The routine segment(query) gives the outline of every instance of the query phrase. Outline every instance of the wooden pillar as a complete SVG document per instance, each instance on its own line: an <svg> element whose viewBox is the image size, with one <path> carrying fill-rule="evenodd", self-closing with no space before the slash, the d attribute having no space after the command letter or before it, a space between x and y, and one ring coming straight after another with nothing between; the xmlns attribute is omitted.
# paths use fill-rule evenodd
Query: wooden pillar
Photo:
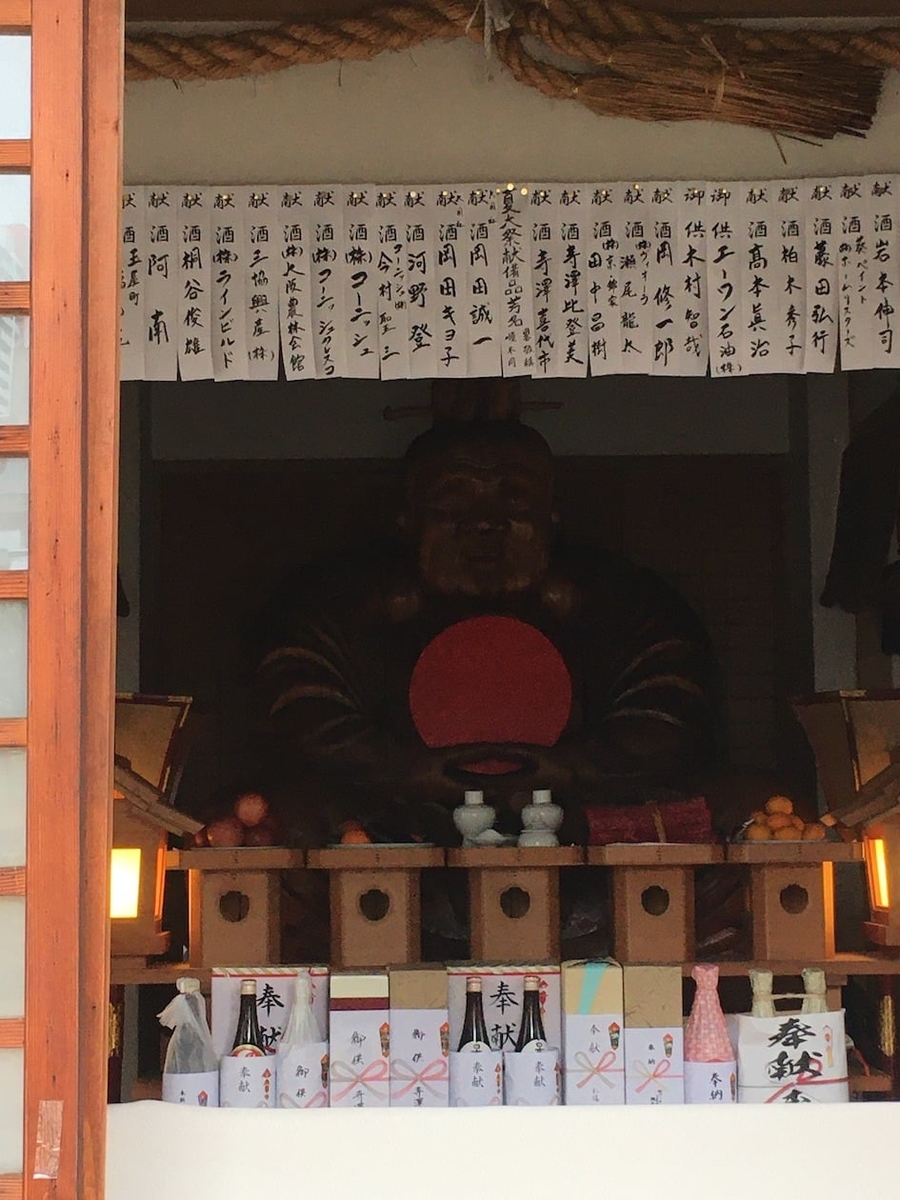
<svg viewBox="0 0 900 1200"><path fill-rule="evenodd" d="M444 866L444 850L430 847L387 847L353 844L308 852L308 864L311 868L328 870L331 905L331 961L334 968L380 967L418 962L421 955L420 896L420 873L423 868Z"/></svg>
<svg viewBox="0 0 900 1200"><path fill-rule="evenodd" d="M481 961L522 962L548 962L560 958L559 872L562 867L579 865L584 861L581 847L500 847L454 849L447 852L448 866L467 868L470 900L470 958Z"/></svg>
<svg viewBox="0 0 900 1200"><path fill-rule="evenodd" d="M610 867L613 873L614 956L622 963L683 963L692 960L695 949L694 867L723 860L721 846L672 844L615 845L589 848L587 854L589 864Z"/></svg>
<svg viewBox="0 0 900 1200"><path fill-rule="evenodd" d="M759 963L802 960L810 963L829 959L835 956L833 866L835 861L860 861L863 847L858 843L786 841L734 843L728 847L728 861L748 864L750 875L749 897L752 923L753 957Z"/></svg>
<svg viewBox="0 0 900 1200"><path fill-rule="evenodd" d="M167 862L169 869L188 869L189 955L191 967L278 965L281 961L281 871L304 866L304 852L277 847L256 848L204 849L170 852Z"/></svg>

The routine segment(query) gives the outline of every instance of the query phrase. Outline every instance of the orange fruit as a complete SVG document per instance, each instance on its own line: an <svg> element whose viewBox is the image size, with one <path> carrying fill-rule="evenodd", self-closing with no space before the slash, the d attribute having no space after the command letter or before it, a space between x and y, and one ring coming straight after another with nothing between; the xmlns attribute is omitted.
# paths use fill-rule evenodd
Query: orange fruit
<svg viewBox="0 0 900 1200"><path fill-rule="evenodd" d="M800 835L798 830L792 824L776 829L773 834L774 839L781 840L800 840Z"/></svg>
<svg viewBox="0 0 900 1200"><path fill-rule="evenodd" d="M795 829L799 831L803 830L805 823L803 819L794 813L791 817L791 821Z"/></svg>
<svg viewBox="0 0 900 1200"><path fill-rule="evenodd" d="M766 825L753 823L746 828L744 835L746 841L766 840L770 840L771 836L769 829Z"/></svg>
<svg viewBox="0 0 900 1200"><path fill-rule="evenodd" d="M796 832L790 815L777 812L769 816L767 824L769 828L773 833L785 828L791 829L792 833Z"/></svg>
<svg viewBox="0 0 900 1200"><path fill-rule="evenodd" d="M751 815L751 820L754 824L761 825L765 825L767 821L767 814L761 810L756 810Z"/></svg>
<svg viewBox="0 0 900 1200"><path fill-rule="evenodd" d="M793 811L793 803L788 797L781 795L776 795L769 798L765 804L765 812L770 815L777 814L791 814Z"/></svg>
<svg viewBox="0 0 900 1200"><path fill-rule="evenodd" d="M802 834L802 840L808 840L813 841L824 840L826 836L826 827L820 823L816 822L805 825Z"/></svg>

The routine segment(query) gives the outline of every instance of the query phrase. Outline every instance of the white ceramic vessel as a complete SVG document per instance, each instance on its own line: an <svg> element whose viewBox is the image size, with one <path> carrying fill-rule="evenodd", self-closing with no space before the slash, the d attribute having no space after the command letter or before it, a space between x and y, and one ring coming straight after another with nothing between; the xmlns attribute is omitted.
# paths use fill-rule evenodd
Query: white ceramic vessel
<svg viewBox="0 0 900 1200"><path fill-rule="evenodd" d="M524 847L551 847L559 844L556 834L563 819L563 811L561 807L553 803L550 789L537 789L532 794L532 803L524 808L521 815L523 830L518 839L518 845Z"/></svg>
<svg viewBox="0 0 900 1200"><path fill-rule="evenodd" d="M463 840L463 846L474 846L479 844L478 837L493 827L496 816L496 809L483 803L483 791L465 791L463 805L458 806L453 813L453 821Z"/></svg>

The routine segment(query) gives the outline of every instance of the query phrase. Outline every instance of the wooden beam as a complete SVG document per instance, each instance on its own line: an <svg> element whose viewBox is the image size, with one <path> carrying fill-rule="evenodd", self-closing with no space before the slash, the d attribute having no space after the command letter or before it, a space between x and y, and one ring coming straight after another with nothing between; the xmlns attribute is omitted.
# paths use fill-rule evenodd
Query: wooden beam
<svg viewBox="0 0 900 1200"><path fill-rule="evenodd" d="M0 282L0 313L11 314L28 314L30 307L30 284L26 282Z"/></svg>
<svg viewBox="0 0 900 1200"><path fill-rule="evenodd" d="M126 17L128 21L192 22L201 21L314 21L369 12L379 7L380 0L126 0ZM633 7L697 18L804 17L813 18L836 17L900 17L900 0L631 0Z"/></svg>
<svg viewBox="0 0 900 1200"><path fill-rule="evenodd" d="M17 599L26 599L28 587L27 580L27 571L19 570L15 571L0 571L0 600Z"/></svg>
<svg viewBox="0 0 900 1200"><path fill-rule="evenodd" d="M0 140L0 173L25 172L30 171L31 159L31 143L28 139L6 140Z"/></svg>
<svg viewBox="0 0 900 1200"><path fill-rule="evenodd" d="M7 747L26 747L27 723L25 718L0 718L0 746Z"/></svg>
<svg viewBox="0 0 900 1200"><path fill-rule="evenodd" d="M30 435L28 426L0 426L0 457L27 455L29 450Z"/></svg>
<svg viewBox="0 0 900 1200"><path fill-rule="evenodd" d="M0 1200L22 1200L24 1193L23 1177L21 1174L15 1175L4 1174L0 1176Z"/></svg>
<svg viewBox="0 0 900 1200"><path fill-rule="evenodd" d="M0 1018L0 1049L16 1049L24 1047L24 1018Z"/></svg>
<svg viewBox="0 0 900 1200"><path fill-rule="evenodd" d="M31 0L0 0L0 34L19 33L26 31L31 26Z"/></svg>
<svg viewBox="0 0 900 1200"><path fill-rule="evenodd" d="M0 872L0 896L25 896L26 874L24 867L1 867Z"/></svg>

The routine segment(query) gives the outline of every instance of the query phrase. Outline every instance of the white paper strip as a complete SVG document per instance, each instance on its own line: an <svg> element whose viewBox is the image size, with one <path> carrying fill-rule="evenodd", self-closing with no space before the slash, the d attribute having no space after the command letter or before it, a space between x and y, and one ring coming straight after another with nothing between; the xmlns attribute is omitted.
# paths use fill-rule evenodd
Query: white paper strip
<svg viewBox="0 0 900 1200"><path fill-rule="evenodd" d="M212 340L211 330L212 322L210 228L210 214L214 193L212 189L186 187L179 190L180 244L180 283L178 299L178 321L180 332L178 344L178 361L180 377L185 380L213 379Z"/></svg>
<svg viewBox="0 0 900 1200"><path fill-rule="evenodd" d="M502 374L502 343L505 316L501 297L500 276L502 252L499 214L501 194L489 185L470 185L463 189L463 210L464 250L466 257L466 287L464 315L467 332L468 377L496 377ZM521 335L526 331L520 311L516 319L522 323L514 327Z"/></svg>
<svg viewBox="0 0 900 1200"><path fill-rule="evenodd" d="M647 183L644 190L650 210L645 225L645 234L650 247L647 289L649 318L652 326L652 356L650 372L656 375L705 375L707 364L705 291L703 284L704 239L693 226L698 205L698 193L695 185L666 181Z"/></svg>
<svg viewBox="0 0 900 1200"><path fill-rule="evenodd" d="M140 187L124 189L122 196L120 279L120 379L125 380L142 380L144 376L146 251L146 231L144 189Z"/></svg>
<svg viewBox="0 0 900 1200"><path fill-rule="evenodd" d="M557 234L560 246L560 289L562 337L559 348L559 375L569 377L583 377L587 374L589 358L587 324L585 271L590 228L590 190L583 185L577 184L557 189Z"/></svg>
<svg viewBox="0 0 900 1200"><path fill-rule="evenodd" d="M405 187L402 192L404 235L404 257L408 319L409 378L434 378L436 371L438 354L437 327L438 302L435 270L436 262L437 211L435 201L437 187Z"/></svg>
<svg viewBox="0 0 900 1200"><path fill-rule="evenodd" d="M640 183L618 186L614 195L613 207L618 229L618 289L621 368L622 373L650 374L654 358L654 333L650 308L649 283L650 249L648 230L652 225L648 186Z"/></svg>
<svg viewBox="0 0 900 1200"><path fill-rule="evenodd" d="M872 280L873 293L872 356L870 366L875 367L896 367L900 362L900 330L898 326L898 315L900 276L900 238L898 234L898 218L897 201L899 176L882 175L872 177L867 181L868 185Z"/></svg>
<svg viewBox="0 0 900 1200"><path fill-rule="evenodd" d="M528 252L531 270L531 292L534 309L535 335L535 362L532 376L539 378L556 376L559 361L561 329L558 275L561 244L555 232L557 224L556 216L555 185L531 185L527 199L528 203L529 221L526 227L528 238Z"/></svg>
<svg viewBox="0 0 900 1200"><path fill-rule="evenodd" d="M145 192L147 245L145 307L146 340L144 350L144 378L151 381L176 380L178 372L177 349L179 332L178 321L178 299L180 287L179 224L177 209L177 189L162 187L146 187Z"/></svg>
<svg viewBox="0 0 900 1200"><path fill-rule="evenodd" d="M246 284L243 262L245 250L243 211L235 189L226 187L215 191L212 196L211 241L212 318L212 355L215 381L245 380L248 376L246 329Z"/></svg>
<svg viewBox="0 0 900 1200"><path fill-rule="evenodd" d="M871 243L870 212L865 178L849 177L836 181L840 218L840 239L838 247L838 262L840 321L840 366L845 370L869 368L872 356L874 306L870 264Z"/></svg>
<svg viewBox="0 0 900 1200"><path fill-rule="evenodd" d="M705 375L709 362L709 304L706 265L708 251L706 234L705 205L707 186L701 182L681 184L679 210L679 258L683 269L682 284L683 322L681 348L685 364L684 375Z"/></svg>
<svg viewBox="0 0 900 1200"><path fill-rule="evenodd" d="M280 187L279 213L281 220L281 229L278 306L282 361L285 377L290 380L315 378L315 358L313 346L311 309L311 239L308 216L311 199L308 189L297 186Z"/></svg>
<svg viewBox="0 0 900 1200"><path fill-rule="evenodd" d="M345 375L354 378L379 378L377 314L377 296L378 282L375 270L376 232L377 223L374 207L374 188L360 185L344 188L344 237L341 263L344 277L344 294L346 366Z"/></svg>
<svg viewBox="0 0 900 1200"><path fill-rule="evenodd" d="M394 186L381 186L375 189L375 208L377 219L378 256L376 262L378 281L378 347L381 378L387 380L409 378L409 364L408 319L404 247L405 229L402 217L402 189Z"/></svg>
<svg viewBox="0 0 900 1200"><path fill-rule="evenodd" d="M435 202L437 210L436 233L436 283L437 301L435 314L437 346L437 377L464 377L469 375L468 344L467 264L469 251L462 190L458 188L442 188L436 192ZM490 327L490 311L486 316Z"/></svg>
<svg viewBox="0 0 900 1200"><path fill-rule="evenodd" d="M749 351L747 331L743 326L742 300L743 274L741 263L741 249L740 224L743 208L740 195L743 183L719 183L708 187L705 199L706 242L707 250L707 283L709 300L710 371L714 377L744 374Z"/></svg>
<svg viewBox="0 0 900 1200"><path fill-rule="evenodd" d="M802 183L806 221L806 278L807 302L804 347L804 371L812 373L833 371L839 339L838 247L840 242L840 220L837 202L837 188L833 180L809 180Z"/></svg>
<svg viewBox="0 0 900 1200"><path fill-rule="evenodd" d="M280 189L267 185L236 189L244 219L244 238L243 263L245 294L245 323L248 367L247 378L254 380L275 380L278 376L279 351L278 280L282 231L279 205Z"/></svg>
<svg viewBox="0 0 900 1200"><path fill-rule="evenodd" d="M621 368L621 346L619 330L618 275L620 245L618 223L614 208L615 185L597 185L591 190L590 247L586 263L586 290L588 317L589 357L591 374L595 376L620 372Z"/></svg>
<svg viewBox="0 0 900 1200"><path fill-rule="evenodd" d="M511 377L535 373L535 333L530 251L530 222L528 218L528 189L504 189L499 192L497 216L500 248L501 334L501 363L503 375ZM475 190L474 202L470 201L470 208L479 206L483 201Z"/></svg>
<svg viewBox="0 0 900 1200"><path fill-rule="evenodd" d="M344 294L343 229L343 188L336 185L316 185L309 189L312 194L311 234L313 338L317 378L343 377L346 373L347 356Z"/></svg>
<svg viewBox="0 0 900 1200"><path fill-rule="evenodd" d="M740 317L745 351L741 368L749 375L784 371L787 357L780 349L779 317L775 273L776 246L771 187L767 182L734 185L738 195L734 210L737 239L742 270Z"/></svg>
<svg viewBox="0 0 900 1200"><path fill-rule="evenodd" d="M801 184L796 182L772 181L768 186L774 226L770 231L770 246L774 250L772 274L777 310L777 326L773 334L774 363L770 369L791 373L803 373L805 358L805 332L808 306L806 260L806 215Z"/></svg>

